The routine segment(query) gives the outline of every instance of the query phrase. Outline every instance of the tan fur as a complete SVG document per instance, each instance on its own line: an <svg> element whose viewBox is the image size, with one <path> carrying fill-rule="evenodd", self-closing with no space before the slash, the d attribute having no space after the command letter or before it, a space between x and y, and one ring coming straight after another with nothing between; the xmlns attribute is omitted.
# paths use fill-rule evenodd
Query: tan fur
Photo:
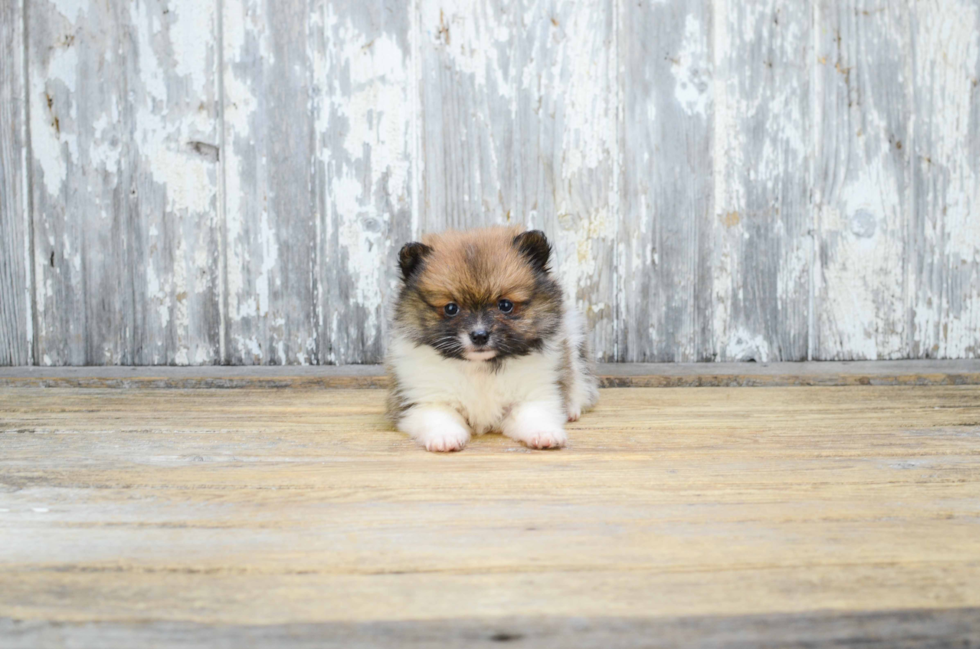
<svg viewBox="0 0 980 649"><path fill-rule="evenodd" d="M534 279L532 271L521 254L512 244L513 239L524 230L519 227L492 227L478 230L460 231L448 231L423 237L422 242L432 247L433 251L426 262L426 270L420 278L419 287L433 306L440 307L451 301L462 301L474 303L495 301L500 298L506 298L518 303L529 299Z"/></svg>

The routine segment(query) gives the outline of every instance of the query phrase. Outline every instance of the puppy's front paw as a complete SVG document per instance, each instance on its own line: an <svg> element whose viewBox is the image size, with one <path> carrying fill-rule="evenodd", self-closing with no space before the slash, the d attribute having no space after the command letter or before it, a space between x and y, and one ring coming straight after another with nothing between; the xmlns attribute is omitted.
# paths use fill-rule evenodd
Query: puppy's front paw
<svg viewBox="0 0 980 649"><path fill-rule="evenodd" d="M578 421L582 413L582 410L580 406L572 405L567 406L567 422L573 422Z"/></svg>
<svg viewBox="0 0 980 649"><path fill-rule="evenodd" d="M545 401L525 403L515 407L503 424L502 432L509 437L523 443L530 448L539 449L549 449L560 448L566 445L567 436L564 430L564 422L568 414L559 401Z"/></svg>
<svg viewBox="0 0 980 649"><path fill-rule="evenodd" d="M567 442L567 435L564 430L552 430L548 431L541 431L528 434L522 435L524 443L530 448L539 449L555 449L564 447Z"/></svg>
<svg viewBox="0 0 980 649"><path fill-rule="evenodd" d="M398 428L407 434L429 451L436 452L450 452L462 450L470 437L470 432L461 416L457 413L446 409L427 407L416 407L407 411L398 423Z"/></svg>
<svg viewBox="0 0 980 649"><path fill-rule="evenodd" d="M469 434L466 430L449 429L430 432L419 437L418 441L430 452L453 452L463 450L469 438Z"/></svg>

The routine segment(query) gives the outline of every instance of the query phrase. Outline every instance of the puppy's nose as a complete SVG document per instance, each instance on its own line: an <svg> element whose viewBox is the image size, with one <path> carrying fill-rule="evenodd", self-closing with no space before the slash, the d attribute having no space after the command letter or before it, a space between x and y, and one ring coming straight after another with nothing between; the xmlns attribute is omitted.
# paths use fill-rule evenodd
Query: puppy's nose
<svg viewBox="0 0 980 649"><path fill-rule="evenodd" d="M489 341L490 335L488 331L484 330L475 330L470 332L469 336L472 342L476 345L480 346L484 345Z"/></svg>

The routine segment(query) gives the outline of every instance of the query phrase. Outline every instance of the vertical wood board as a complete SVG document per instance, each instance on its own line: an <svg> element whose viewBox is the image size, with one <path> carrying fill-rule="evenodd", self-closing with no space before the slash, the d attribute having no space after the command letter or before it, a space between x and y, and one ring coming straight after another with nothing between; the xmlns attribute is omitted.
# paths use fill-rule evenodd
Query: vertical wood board
<svg viewBox="0 0 980 649"><path fill-rule="evenodd" d="M910 334L907 325L909 291L906 270L911 203L909 144L912 115L909 7L904 3L877 4L864 0L820 0L815 3L817 44L814 79L816 98L813 132L815 144L813 195L817 252L814 261L814 302L813 359L819 360L886 359L908 356Z"/></svg>
<svg viewBox="0 0 980 649"><path fill-rule="evenodd" d="M700 360L755 361L805 360L808 353L811 249L810 231L811 219L807 191L811 99L809 85L812 51L811 16L805 3L789 0L758 2L714 0L715 109L714 114L714 212L703 235L700 253L709 259L712 285L704 319L712 321L711 334Z"/></svg>
<svg viewBox="0 0 980 649"><path fill-rule="evenodd" d="M308 364L317 362L316 277L318 247L312 187L315 150L314 116L312 110L313 69L309 43L314 14L311 2L299 1L284 7L274 0L229 0L223 4L223 51L225 179L225 361L232 364Z"/></svg>
<svg viewBox="0 0 980 649"><path fill-rule="evenodd" d="M712 349L710 295L712 282L710 260L702 254L705 234L710 232L713 206L713 75L711 13L709 2L623 2L620 18L620 73L622 77L620 166L619 283L617 299L621 318L618 361L701 361L704 348Z"/></svg>
<svg viewBox="0 0 980 649"><path fill-rule="evenodd" d="M218 360L217 256L218 118L216 71L217 20L214 3L189 0L133 2L118 1L106 3L32 2L28 14L30 48L28 54L35 246L38 357L41 364L208 364Z"/></svg>
<svg viewBox="0 0 980 649"><path fill-rule="evenodd" d="M7 0L0 5L0 366L32 364L33 323L32 319L28 207L27 203L26 118L24 67L24 6L22 1Z"/></svg>
<svg viewBox="0 0 980 649"><path fill-rule="evenodd" d="M910 289L909 346L903 354L929 358L967 358L980 356L980 6L976 2L934 1L914 3L912 11L913 100L915 117L912 155L912 179L913 211L907 248L908 284Z"/></svg>

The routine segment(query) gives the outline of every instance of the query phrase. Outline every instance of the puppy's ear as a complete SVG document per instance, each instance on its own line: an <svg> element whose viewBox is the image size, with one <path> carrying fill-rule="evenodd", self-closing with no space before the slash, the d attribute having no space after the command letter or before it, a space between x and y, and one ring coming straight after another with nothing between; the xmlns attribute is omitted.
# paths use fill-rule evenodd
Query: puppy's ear
<svg viewBox="0 0 980 649"><path fill-rule="evenodd" d="M412 275L420 268L422 262L433 250L430 246L417 242L413 242L404 245L401 249L398 256L403 281L407 282Z"/></svg>
<svg viewBox="0 0 980 649"><path fill-rule="evenodd" d="M534 268L543 272L548 272L547 266L550 258L551 247L544 233L538 230L532 230L520 234L515 237L513 241L516 248L527 258Z"/></svg>

